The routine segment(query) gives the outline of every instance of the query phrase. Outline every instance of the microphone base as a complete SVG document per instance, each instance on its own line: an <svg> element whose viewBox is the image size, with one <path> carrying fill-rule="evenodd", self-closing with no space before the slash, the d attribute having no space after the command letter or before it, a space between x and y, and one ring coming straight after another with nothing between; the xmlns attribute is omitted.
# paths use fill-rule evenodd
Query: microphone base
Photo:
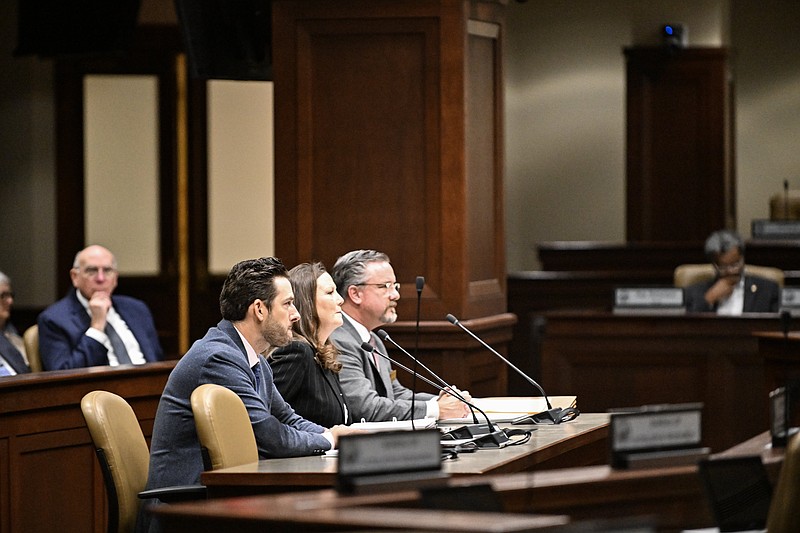
<svg viewBox="0 0 800 533"><path fill-rule="evenodd" d="M560 424L566 413L564 409L560 408L555 408L532 415L524 415L513 420L512 423L516 425L520 424L524 424L547 425Z"/></svg>
<svg viewBox="0 0 800 533"><path fill-rule="evenodd" d="M471 424L458 427L443 434L448 438L455 440L466 439L470 439L490 434L492 431L488 424Z"/></svg>
<svg viewBox="0 0 800 533"><path fill-rule="evenodd" d="M472 442L479 448L501 448L508 444L510 440L504 430L498 430L491 433L476 437Z"/></svg>
<svg viewBox="0 0 800 533"><path fill-rule="evenodd" d="M478 448L500 448L505 446L510 440L505 431L500 429L490 430L488 424L472 424L459 427L444 434L443 439L445 440L450 439L467 441L463 444L469 443L473 444Z"/></svg>

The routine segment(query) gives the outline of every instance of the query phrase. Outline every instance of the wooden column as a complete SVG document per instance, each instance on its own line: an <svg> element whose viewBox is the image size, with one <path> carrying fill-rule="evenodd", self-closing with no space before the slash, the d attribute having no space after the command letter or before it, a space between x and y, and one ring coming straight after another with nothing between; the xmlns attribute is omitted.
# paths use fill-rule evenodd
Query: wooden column
<svg viewBox="0 0 800 533"><path fill-rule="evenodd" d="M629 241L703 241L713 231L727 227L735 227L735 197L732 87L728 65L728 50L723 48L640 47L625 49L627 71L627 237Z"/></svg>
<svg viewBox="0 0 800 533"><path fill-rule="evenodd" d="M400 322L392 330L409 332L416 314L415 276L424 276L426 281L421 303L422 336L439 328L448 312L462 319L491 319L488 332L499 337L497 347L502 350L510 339L514 316L507 315L503 216L502 67L504 1L406 0L347 0L333 3L322 0L276 0L273 5L273 30L275 97L275 145L276 253L289 266L308 260L322 260L329 269L340 255L354 248L374 248L390 254L401 287Z"/></svg>

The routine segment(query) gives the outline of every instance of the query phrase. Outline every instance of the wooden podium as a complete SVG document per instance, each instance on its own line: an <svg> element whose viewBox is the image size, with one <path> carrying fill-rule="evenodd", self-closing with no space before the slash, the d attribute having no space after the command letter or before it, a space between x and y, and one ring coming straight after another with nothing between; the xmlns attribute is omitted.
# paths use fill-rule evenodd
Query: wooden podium
<svg viewBox="0 0 800 533"><path fill-rule="evenodd" d="M493 357L477 345L450 348L439 332L448 312L462 319L480 319L481 332L493 337L499 350L506 349L516 317L507 314L503 211L503 121L502 44L505 1L401 0L348 0L333 3L322 0L276 0L273 4L273 54L275 93L275 205L276 254L290 267L302 261L320 260L330 269L338 256L352 249L373 248L389 253L402 288L398 312L402 322L387 330L409 349L417 307L416 276L424 276L426 282L421 298L422 337L419 344L448 352L447 360L427 365L438 371L463 360L485 368ZM505 371L497 364L496 387L470 391L474 394L505 395ZM435 339L426 340L429 330Z"/></svg>

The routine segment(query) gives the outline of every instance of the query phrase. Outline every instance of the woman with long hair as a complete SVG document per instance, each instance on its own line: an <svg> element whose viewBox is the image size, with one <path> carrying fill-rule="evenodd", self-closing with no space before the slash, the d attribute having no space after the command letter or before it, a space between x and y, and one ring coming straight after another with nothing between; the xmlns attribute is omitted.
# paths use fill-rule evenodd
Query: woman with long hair
<svg viewBox="0 0 800 533"><path fill-rule="evenodd" d="M330 334L342 324L341 304L343 300L337 291L332 278L320 262L300 264L290 270L289 275L295 298L294 303L300 315L300 320L294 323L294 333L292 342L286 346L278 348L270 354L269 361L274 373L274 383L285 400L303 417L325 427L351 423L345 398L340 386L338 375L342 365L337 359L337 350L329 339Z"/></svg>

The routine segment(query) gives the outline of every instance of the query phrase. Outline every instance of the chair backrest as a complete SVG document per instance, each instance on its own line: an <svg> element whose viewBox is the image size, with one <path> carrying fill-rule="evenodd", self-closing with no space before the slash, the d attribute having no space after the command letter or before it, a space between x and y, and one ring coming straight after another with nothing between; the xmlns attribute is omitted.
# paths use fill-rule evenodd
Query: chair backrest
<svg viewBox="0 0 800 533"><path fill-rule="evenodd" d="M712 264L708 263L706 264L683 264L675 268L673 278L674 286L684 288L694 284L714 278L715 274L715 270ZM745 268L746 273L768 279L773 281L781 287L784 285L784 271L778 268L772 267L753 265L747 264Z"/></svg>
<svg viewBox="0 0 800 533"><path fill-rule="evenodd" d="M141 501L137 494L145 488L149 464L149 450L141 428L134 412L126 400L115 394L100 390L90 392L81 399L81 409L91 436L103 473L109 502L109 532L127 533L134 530Z"/></svg>
<svg viewBox="0 0 800 533"><path fill-rule="evenodd" d="M245 406L240 397L230 389L214 384L204 384L195 389L191 397L191 403L200 444L204 451L204 459L206 469L214 470L259 461L258 451L252 426Z"/></svg>
<svg viewBox="0 0 800 533"><path fill-rule="evenodd" d="M795 435L788 442L776 487L773 494L767 521L767 533L786 533L800 531L800 512L798 512L798 503L800 499L800 435Z"/></svg>
<svg viewBox="0 0 800 533"><path fill-rule="evenodd" d="M23 339L30 368L32 372L42 372L42 366L39 346L38 325L32 325L23 333Z"/></svg>

